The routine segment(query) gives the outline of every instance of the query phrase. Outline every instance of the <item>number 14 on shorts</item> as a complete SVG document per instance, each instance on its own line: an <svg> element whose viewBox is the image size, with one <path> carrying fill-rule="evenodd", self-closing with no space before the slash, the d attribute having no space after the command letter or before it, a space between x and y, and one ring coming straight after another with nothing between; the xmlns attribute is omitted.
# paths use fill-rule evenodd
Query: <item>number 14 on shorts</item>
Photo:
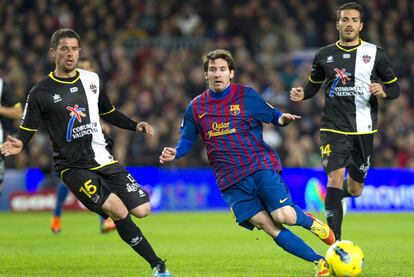
<svg viewBox="0 0 414 277"><path fill-rule="evenodd" d="M329 156L331 152L330 145L331 144L327 144L325 145L324 145L320 147L321 151L321 157L324 158L324 156Z"/></svg>

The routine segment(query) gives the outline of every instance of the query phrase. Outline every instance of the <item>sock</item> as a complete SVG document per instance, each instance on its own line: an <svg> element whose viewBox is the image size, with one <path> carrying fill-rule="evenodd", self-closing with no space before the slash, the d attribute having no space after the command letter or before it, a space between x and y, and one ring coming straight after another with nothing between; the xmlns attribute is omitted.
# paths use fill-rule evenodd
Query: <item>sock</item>
<svg viewBox="0 0 414 277"><path fill-rule="evenodd" d="M344 178L342 191L341 198L349 197L353 197L352 196L348 191L348 186L347 179L345 179Z"/></svg>
<svg viewBox="0 0 414 277"><path fill-rule="evenodd" d="M57 187L56 194L56 201L55 208L53 214L54 216L59 217L61 216L62 208L64 202L68 194L68 188L63 184L65 183L60 182Z"/></svg>
<svg viewBox="0 0 414 277"><path fill-rule="evenodd" d="M313 223L313 219L309 216L304 213L297 205L293 205L292 207L293 207L296 213L296 221L295 225L301 226L309 230L310 230Z"/></svg>
<svg viewBox="0 0 414 277"><path fill-rule="evenodd" d="M150 244L144 236L138 226L134 223L129 214L126 218L119 220L114 221L116 225L119 236L129 245L142 257L150 264L151 268L155 267L160 259L158 258Z"/></svg>
<svg viewBox="0 0 414 277"><path fill-rule="evenodd" d="M341 240L341 229L343 213L341 198L342 190L336 188L328 187L326 196L325 201L325 206L327 222L329 226L333 231L335 235L335 240Z"/></svg>
<svg viewBox="0 0 414 277"><path fill-rule="evenodd" d="M105 218L101 216L99 216L99 221L101 226L104 224L105 220Z"/></svg>
<svg viewBox="0 0 414 277"><path fill-rule="evenodd" d="M274 240L278 246L279 246L287 252L288 252L307 261L312 262L318 261L324 257L320 255L316 252L301 239L289 230L284 227Z"/></svg>

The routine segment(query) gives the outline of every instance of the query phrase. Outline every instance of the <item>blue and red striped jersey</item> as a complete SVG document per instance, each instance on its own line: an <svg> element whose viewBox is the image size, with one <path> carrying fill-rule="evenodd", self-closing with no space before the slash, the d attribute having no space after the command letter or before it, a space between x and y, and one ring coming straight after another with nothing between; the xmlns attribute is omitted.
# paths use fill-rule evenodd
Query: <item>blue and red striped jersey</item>
<svg viewBox="0 0 414 277"><path fill-rule="evenodd" d="M176 147L176 160L188 153L195 141L198 134L206 148L209 161L213 169L219 189L223 190L237 183L254 172L262 169L281 170L281 164L279 156L276 151L264 142L262 134L263 130L262 122L277 125L278 120L282 113L265 102L263 98L252 88L232 83L227 89L220 94L207 90L192 100L186 110L180 130L180 138Z"/></svg>

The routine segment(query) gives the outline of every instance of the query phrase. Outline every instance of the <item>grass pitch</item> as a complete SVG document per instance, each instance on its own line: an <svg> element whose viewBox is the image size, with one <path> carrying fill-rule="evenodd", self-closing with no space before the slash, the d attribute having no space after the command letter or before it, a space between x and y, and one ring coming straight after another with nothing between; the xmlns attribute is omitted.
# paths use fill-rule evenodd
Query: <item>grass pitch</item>
<svg viewBox="0 0 414 277"><path fill-rule="evenodd" d="M313 265L284 252L263 232L255 231L251 232L237 226L229 212L203 212L199 213L163 213L153 214L146 219L135 220L151 243L160 257L168 260L168 265L173 277L190 277L200 276L223 277L244 276L248 277L301 276L313 276ZM145 261L137 256L126 244L121 241L116 232L100 235L98 228L98 217L90 212L65 212L62 218L63 228L61 234L53 235L49 229L50 213L0 213L0 276L138 276L142 277L151 276L151 270ZM365 255L365 266L362 276L413 276L414 268L414 213L390 214L383 213L373 214L351 213L344 218L343 238L352 240L360 245ZM325 253L327 247L313 235L300 227L289 227L320 253Z"/></svg>

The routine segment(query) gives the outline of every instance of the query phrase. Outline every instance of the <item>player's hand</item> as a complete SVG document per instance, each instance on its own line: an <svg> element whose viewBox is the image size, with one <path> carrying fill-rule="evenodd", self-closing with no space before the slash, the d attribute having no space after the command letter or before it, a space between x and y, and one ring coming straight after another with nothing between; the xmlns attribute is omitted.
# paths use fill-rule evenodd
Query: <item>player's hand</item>
<svg viewBox="0 0 414 277"><path fill-rule="evenodd" d="M154 135L154 128L148 123L144 121L140 122L139 122L136 127L136 130L140 132L144 132L149 135L151 136Z"/></svg>
<svg viewBox="0 0 414 277"><path fill-rule="evenodd" d="M301 118L301 116L295 115L288 113L284 113L279 117L278 122L280 126L285 126L292 122Z"/></svg>
<svg viewBox="0 0 414 277"><path fill-rule="evenodd" d="M15 155L21 152L23 148L23 143L21 140L11 136L7 136L6 140L0 147L0 151L2 155L6 156Z"/></svg>
<svg viewBox="0 0 414 277"><path fill-rule="evenodd" d="M292 88L290 91L290 100L293 101L297 102L298 101L302 101L304 98L304 89L301 87L295 87L297 88Z"/></svg>
<svg viewBox="0 0 414 277"><path fill-rule="evenodd" d="M384 90L382 85L378 83L370 83L368 89L369 87L369 92L374 95L377 96L384 98L386 97L386 94Z"/></svg>
<svg viewBox="0 0 414 277"><path fill-rule="evenodd" d="M176 155L176 149L171 147L164 147L164 148L160 157L159 158L160 163L163 164L166 162L173 161L175 159Z"/></svg>

